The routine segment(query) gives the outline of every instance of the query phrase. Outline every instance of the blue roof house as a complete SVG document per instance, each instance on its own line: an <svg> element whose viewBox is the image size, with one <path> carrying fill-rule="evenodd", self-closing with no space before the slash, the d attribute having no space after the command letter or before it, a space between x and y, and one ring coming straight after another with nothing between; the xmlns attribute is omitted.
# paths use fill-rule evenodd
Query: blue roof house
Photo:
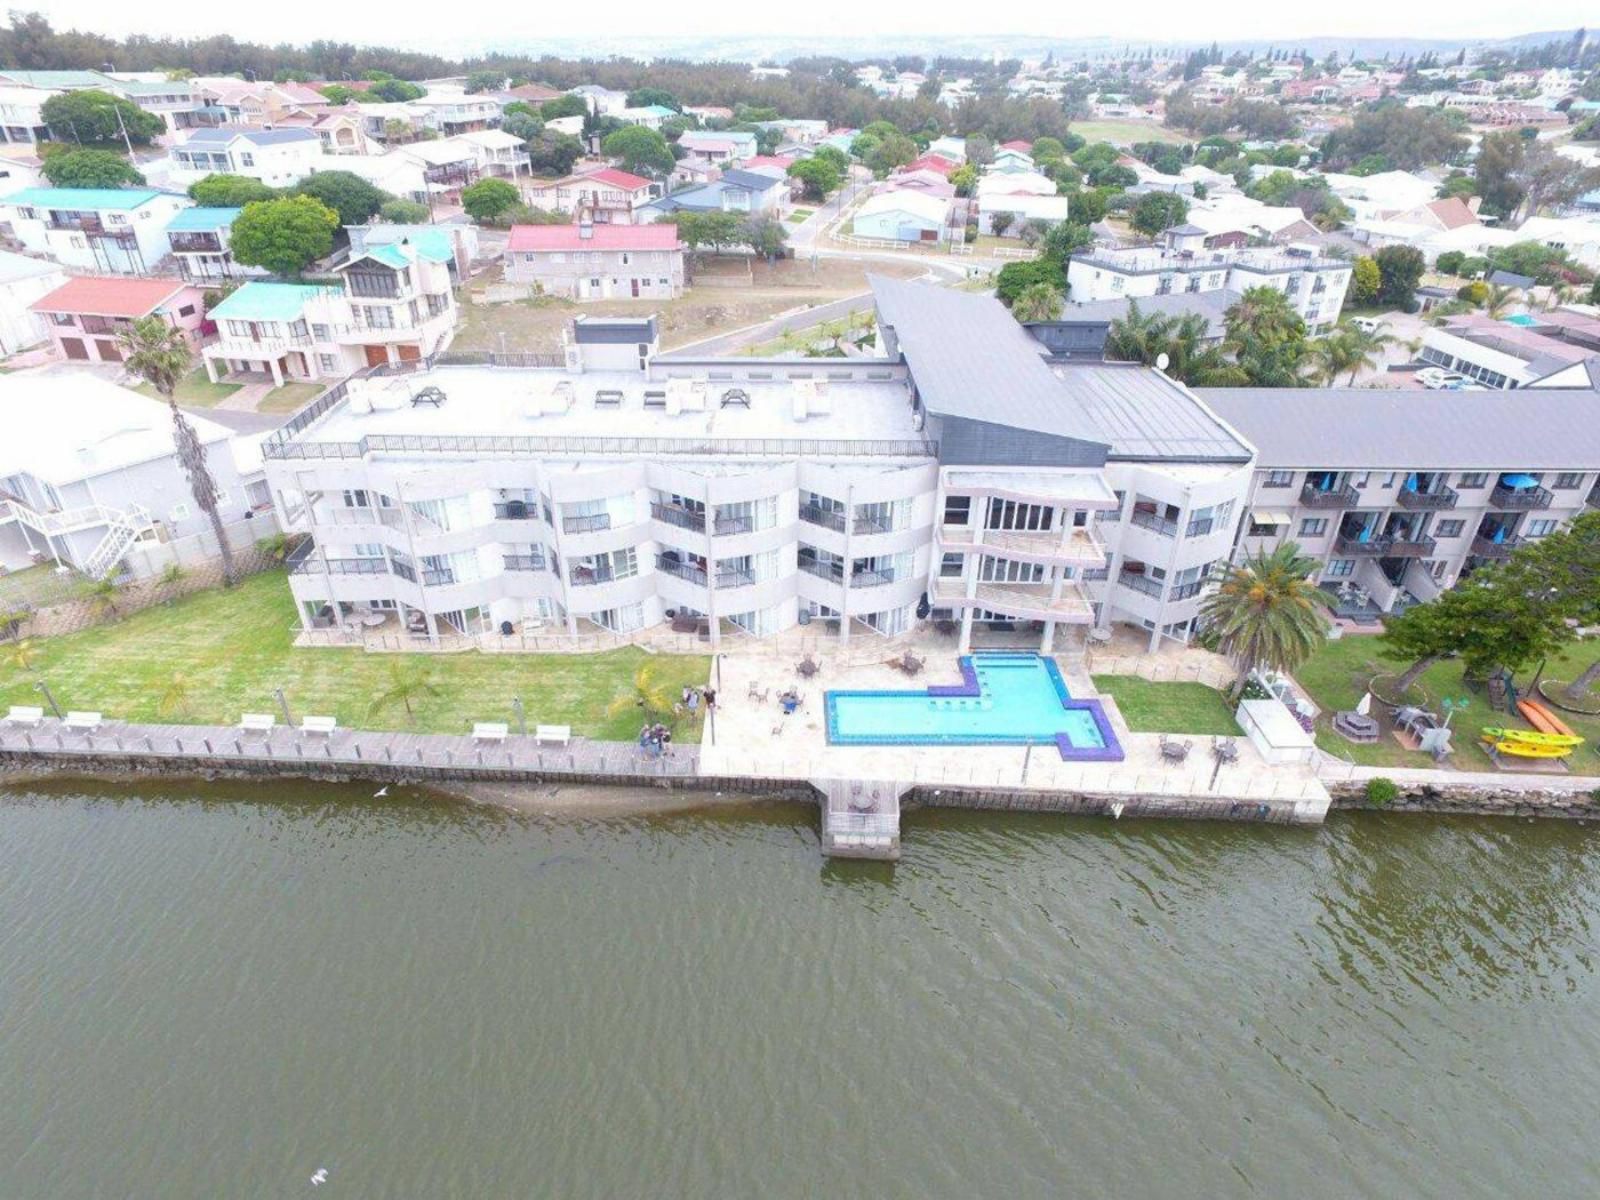
<svg viewBox="0 0 1600 1200"><path fill-rule="evenodd" d="M193 204L188 197L151 188L112 189L33 187L0 196L0 223L9 224L13 234L27 250L47 256L71 269L101 274L145 274L169 252L165 229L175 215Z"/></svg>

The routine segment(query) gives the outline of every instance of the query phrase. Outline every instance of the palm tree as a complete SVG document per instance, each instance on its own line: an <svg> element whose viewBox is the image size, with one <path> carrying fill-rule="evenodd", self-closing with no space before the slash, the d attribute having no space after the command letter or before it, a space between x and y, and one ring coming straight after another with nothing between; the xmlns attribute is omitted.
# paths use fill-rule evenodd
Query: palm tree
<svg viewBox="0 0 1600 1200"><path fill-rule="evenodd" d="M177 712L187 715L189 711L190 687L187 676L181 672L174 672L157 701L157 714L164 717Z"/></svg>
<svg viewBox="0 0 1600 1200"><path fill-rule="evenodd" d="M187 574L181 563L173 562L163 569L158 578L157 582L163 594L163 603L170 604L174 598L173 592Z"/></svg>
<svg viewBox="0 0 1600 1200"><path fill-rule="evenodd" d="M1238 695L1251 671L1261 667L1292 672L1320 647L1326 635L1331 598L1311 581L1319 566L1315 559L1302 555L1297 544L1289 542L1269 552L1261 551L1239 564L1224 564L1218 573L1218 587L1202 604L1200 617L1218 636L1221 648L1239 667L1231 692Z"/></svg>
<svg viewBox="0 0 1600 1200"><path fill-rule="evenodd" d="M1550 284L1547 290L1546 305L1546 310L1554 310L1567 301L1572 295L1572 286L1563 280Z"/></svg>
<svg viewBox="0 0 1600 1200"><path fill-rule="evenodd" d="M1331 388L1345 371L1350 371L1352 381L1362 365L1362 350L1350 335L1352 330L1341 328L1311 343L1307 356L1312 361L1312 378L1319 383Z"/></svg>
<svg viewBox="0 0 1600 1200"><path fill-rule="evenodd" d="M1505 315L1520 294L1518 289L1509 286L1491 285L1485 298L1483 306L1486 315L1497 320Z"/></svg>
<svg viewBox="0 0 1600 1200"><path fill-rule="evenodd" d="M1018 294L1012 305L1012 313L1016 320L1023 323L1055 320L1061 314L1064 300L1059 289L1044 280L1029 285Z"/></svg>
<svg viewBox="0 0 1600 1200"><path fill-rule="evenodd" d="M5 651L5 665L11 669L24 672L32 672L38 655L38 647L29 639L21 639L10 644Z"/></svg>
<svg viewBox="0 0 1600 1200"><path fill-rule="evenodd" d="M420 664L396 660L390 664L390 678L388 687L373 698L369 706L369 716L374 716L398 704L403 706L409 723L415 724L413 702L441 695L443 690L435 681L431 671Z"/></svg>
<svg viewBox="0 0 1600 1200"><path fill-rule="evenodd" d="M1247 382L1237 367L1229 361L1222 347L1211 343L1206 318L1196 313L1181 316L1142 312L1136 301L1130 300L1127 314L1111 323L1105 345L1105 357L1115 360L1138 362L1148 366L1161 366L1161 356L1166 355L1165 374L1185 384L1203 386L1235 386Z"/></svg>
<svg viewBox="0 0 1600 1200"><path fill-rule="evenodd" d="M174 391L190 370L194 354L184 334L156 315L137 319L119 337L125 367L152 385L168 402L174 425L174 441L197 505L207 516L218 544L225 586L232 586L237 578L231 549L217 504L218 490L208 467L205 449L193 427L177 405Z"/></svg>
<svg viewBox="0 0 1600 1200"><path fill-rule="evenodd" d="M608 715L616 718L629 711L637 711L648 724L652 718L669 721L674 715L675 698L667 687L657 678L655 666L650 663L640 664L628 689L618 693L608 706Z"/></svg>
<svg viewBox="0 0 1600 1200"><path fill-rule="evenodd" d="M118 615L119 611L117 603L118 585L113 577L109 576L101 579L88 581L81 588L81 596L88 604L93 616L104 619Z"/></svg>

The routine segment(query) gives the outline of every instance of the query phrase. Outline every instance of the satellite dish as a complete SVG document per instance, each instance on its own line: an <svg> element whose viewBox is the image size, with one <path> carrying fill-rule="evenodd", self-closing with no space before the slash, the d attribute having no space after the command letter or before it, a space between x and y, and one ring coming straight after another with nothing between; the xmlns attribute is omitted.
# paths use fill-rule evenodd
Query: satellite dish
<svg viewBox="0 0 1600 1200"><path fill-rule="evenodd" d="M1170 359L1168 353L1162 352L1157 357L1155 364L1159 370L1164 372L1168 367L1170 363Z"/></svg>

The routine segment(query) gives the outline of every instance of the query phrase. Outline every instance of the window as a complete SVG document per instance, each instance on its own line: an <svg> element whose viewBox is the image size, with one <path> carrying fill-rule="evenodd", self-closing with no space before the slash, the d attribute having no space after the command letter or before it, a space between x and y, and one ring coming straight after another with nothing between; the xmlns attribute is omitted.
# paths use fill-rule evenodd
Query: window
<svg viewBox="0 0 1600 1200"><path fill-rule="evenodd" d="M1456 519L1438 521L1434 527L1434 535L1439 538L1449 538L1459 536L1464 526L1464 521Z"/></svg>
<svg viewBox="0 0 1600 1200"><path fill-rule="evenodd" d="M648 409L666 409L666 392L658 390L646 390L643 397L643 408Z"/></svg>
<svg viewBox="0 0 1600 1200"><path fill-rule="evenodd" d="M1302 537L1322 536L1326 533L1328 522L1327 518L1308 518L1302 520L1299 532Z"/></svg>
<svg viewBox="0 0 1600 1200"><path fill-rule="evenodd" d="M320 367L324 372L332 372L337 370L338 363L335 355L325 354L319 354L318 358Z"/></svg>
<svg viewBox="0 0 1600 1200"><path fill-rule="evenodd" d="M1542 537L1554 532L1559 522L1553 519L1535 519L1529 521L1525 528L1526 535L1530 537Z"/></svg>
<svg viewBox="0 0 1600 1200"><path fill-rule="evenodd" d="M1480 472L1462 473L1459 478L1458 487L1465 489L1481 488L1487 486L1488 474Z"/></svg>
<svg viewBox="0 0 1600 1200"><path fill-rule="evenodd" d="M369 326L374 329L388 329L393 328L393 314L389 308L381 306L362 306Z"/></svg>
<svg viewBox="0 0 1600 1200"><path fill-rule="evenodd" d="M250 167L254 165L253 153L243 152L240 157L241 165L246 167Z"/></svg>
<svg viewBox="0 0 1600 1200"><path fill-rule="evenodd" d="M179 307L178 314L181 318L191 316L195 313L195 306L191 304Z"/></svg>
<svg viewBox="0 0 1600 1200"><path fill-rule="evenodd" d="M1266 473L1262 486L1268 488L1286 488L1292 486L1294 475L1294 471L1274 470Z"/></svg>
<svg viewBox="0 0 1600 1200"><path fill-rule="evenodd" d="M972 498L966 495L946 497L943 523L947 525L964 526L969 523Z"/></svg>
<svg viewBox="0 0 1600 1200"><path fill-rule="evenodd" d="M1353 574L1356 561L1352 559L1330 560L1324 575L1331 578L1345 577Z"/></svg>
<svg viewBox="0 0 1600 1200"><path fill-rule="evenodd" d="M958 553L947 553L942 556L939 573L939 578L960 578L963 573L964 556Z"/></svg>
<svg viewBox="0 0 1600 1200"><path fill-rule="evenodd" d="M1552 485L1554 489L1571 489L1579 487L1583 477L1582 473L1576 472L1561 472L1555 478Z"/></svg>
<svg viewBox="0 0 1600 1200"><path fill-rule="evenodd" d="M190 512L189 506L185 503L180 502L173 507L169 515L173 521L182 521L188 519Z"/></svg>

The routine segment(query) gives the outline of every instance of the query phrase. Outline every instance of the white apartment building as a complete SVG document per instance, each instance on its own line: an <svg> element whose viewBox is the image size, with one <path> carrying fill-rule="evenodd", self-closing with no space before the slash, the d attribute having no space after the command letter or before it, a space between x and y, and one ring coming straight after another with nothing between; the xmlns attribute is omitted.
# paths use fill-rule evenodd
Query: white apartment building
<svg viewBox="0 0 1600 1200"><path fill-rule="evenodd" d="M185 186L212 173L238 175L253 178L271 187L288 187L298 183L312 173L324 160L324 146L318 134L309 128L252 129L229 126L209 129L197 129L171 151L172 168L168 180L175 186Z"/></svg>
<svg viewBox="0 0 1600 1200"><path fill-rule="evenodd" d="M457 311L450 275L452 253L447 240L370 244L340 267L341 288L254 281L233 292L208 315L218 326L218 336L201 349L208 374L214 381L230 373L269 374L277 386L288 380L339 379L358 369L420 361L446 347L453 334Z"/></svg>
<svg viewBox="0 0 1600 1200"><path fill-rule="evenodd" d="M33 187L0 198L0 221L9 225L12 234L27 250L46 256L69 268L100 274L144 274L168 252L166 228L175 215L193 203L185 196L149 189L90 189Z"/></svg>
<svg viewBox="0 0 1600 1200"><path fill-rule="evenodd" d="M1283 247L1203 249L1191 244L1203 240L1201 231L1181 226L1168 231L1165 245L1119 249L1096 247L1075 253L1069 261L1067 277L1070 301L1083 303L1122 298L1228 290L1240 292L1265 285L1286 294L1314 336L1336 325L1352 275L1350 262L1320 256L1310 247L1291 245Z"/></svg>
<svg viewBox="0 0 1600 1200"><path fill-rule="evenodd" d="M458 89L440 88L431 90L423 96L407 102L424 113L424 125L448 136L497 126L502 118L502 102L490 94L470 94Z"/></svg>
<svg viewBox="0 0 1600 1200"><path fill-rule="evenodd" d="M281 515L314 541L293 565L289 581L306 627L334 624L360 609L393 612L399 627L422 636L486 634L509 627L632 632L669 620L704 622L709 642L820 623L844 638L902 633L924 615L950 624L965 649L979 627L1011 631L1049 648L1062 628L1125 620L1159 638L1188 636L1209 567L1226 556L1251 478L1252 450L1179 385L1139 366L1049 367L1032 341L995 300L928 286L875 280L882 353L848 360L657 357L648 321L578 321L559 368L426 365L409 374L377 372L332 390L267 442L267 472Z"/></svg>
<svg viewBox="0 0 1600 1200"><path fill-rule="evenodd" d="M43 103L59 92L40 88L0 84L0 143L31 146L50 137L44 122L41 111Z"/></svg>

